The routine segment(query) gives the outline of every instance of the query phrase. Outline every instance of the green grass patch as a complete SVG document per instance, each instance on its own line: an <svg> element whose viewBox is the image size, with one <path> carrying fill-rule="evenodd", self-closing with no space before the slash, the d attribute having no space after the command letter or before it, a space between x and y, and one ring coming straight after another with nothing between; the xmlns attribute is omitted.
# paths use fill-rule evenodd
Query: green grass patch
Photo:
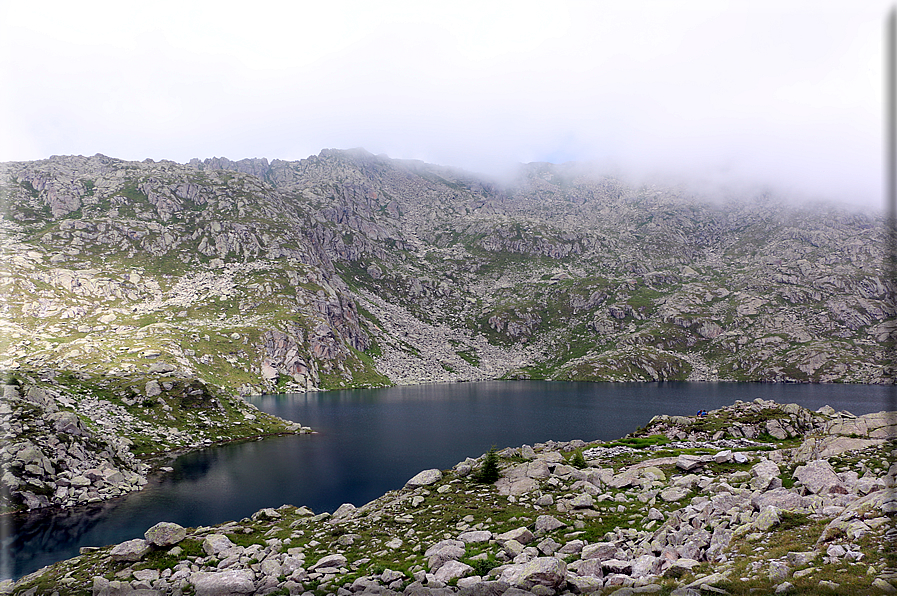
<svg viewBox="0 0 897 596"><path fill-rule="evenodd" d="M664 435L660 434L656 434L645 437L626 437L613 442L609 445L614 446L624 446L638 449L642 449L650 446L663 445L670 443L670 439Z"/></svg>
<svg viewBox="0 0 897 596"><path fill-rule="evenodd" d="M461 350L457 350L455 353L464 360L473 366L478 367L480 364L480 359L474 347L469 349Z"/></svg>

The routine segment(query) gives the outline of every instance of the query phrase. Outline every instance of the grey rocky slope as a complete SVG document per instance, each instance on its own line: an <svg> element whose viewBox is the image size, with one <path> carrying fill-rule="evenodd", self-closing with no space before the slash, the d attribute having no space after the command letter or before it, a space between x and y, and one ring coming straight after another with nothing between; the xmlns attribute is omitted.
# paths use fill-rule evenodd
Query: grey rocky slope
<svg viewBox="0 0 897 596"><path fill-rule="evenodd" d="M363 151L327 151L299 162L215 159L188 163L128 162L98 155L3 164L2 365L9 368L80 370L112 375L139 373L156 360L217 386L248 393L505 377L592 380L714 379L784 381L890 382L888 363L895 337L894 285L884 270L884 218L829 206L791 206L766 194L743 198L703 197L680 188L636 186L562 165L532 164L522 167L518 181L501 186L448 168L370 155Z"/></svg>
<svg viewBox="0 0 897 596"><path fill-rule="evenodd" d="M165 522L148 530L144 537L101 548L84 548L82 556L48 567L5 588L11 593L108 596L115 594L327 594L486 595L651 593L693 596L700 594L888 594L897 590L897 507L895 449L897 411L857 416L825 407L816 412L759 399L714 410L703 417L657 416L644 428L619 441L548 443L504 449L497 455L499 479L485 483L479 478L488 455L462 461L449 470L424 470L403 487L360 507L346 503L331 515L289 505L259 511L250 518L210 527L186 529Z"/></svg>

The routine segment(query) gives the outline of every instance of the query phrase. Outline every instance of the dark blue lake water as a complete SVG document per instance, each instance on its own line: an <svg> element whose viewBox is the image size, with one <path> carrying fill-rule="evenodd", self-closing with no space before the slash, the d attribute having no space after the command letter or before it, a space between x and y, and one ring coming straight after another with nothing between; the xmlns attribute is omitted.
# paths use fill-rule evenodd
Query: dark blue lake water
<svg viewBox="0 0 897 596"><path fill-rule="evenodd" d="M420 469L449 467L468 456L477 457L494 445L499 448L553 440L612 440L633 431L659 413L692 415L699 409L710 409L759 397L816 409L824 405L861 414L894 408L892 388L878 386L703 383L660 383L624 384L497 381L258 397L250 400L263 410L314 428L318 434L282 437L212 448L182 456L172 464L175 472L153 476L144 491L108 502L49 514L29 514L6 519L0 577L18 577L56 561L77 555L79 546L109 545L140 536L157 521L170 521L192 527L242 519L260 509L284 504L305 505L317 512L332 511L346 501L358 506L402 485Z"/></svg>

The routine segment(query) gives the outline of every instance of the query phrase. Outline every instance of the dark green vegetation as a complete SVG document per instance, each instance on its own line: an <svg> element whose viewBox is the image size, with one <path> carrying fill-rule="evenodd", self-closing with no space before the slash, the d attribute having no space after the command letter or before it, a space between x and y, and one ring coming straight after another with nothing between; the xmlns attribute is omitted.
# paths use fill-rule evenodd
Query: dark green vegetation
<svg viewBox="0 0 897 596"><path fill-rule="evenodd" d="M493 446L487 453L481 466L475 475L475 481L483 483L493 483L498 480L499 476L498 460L498 456L494 447Z"/></svg>

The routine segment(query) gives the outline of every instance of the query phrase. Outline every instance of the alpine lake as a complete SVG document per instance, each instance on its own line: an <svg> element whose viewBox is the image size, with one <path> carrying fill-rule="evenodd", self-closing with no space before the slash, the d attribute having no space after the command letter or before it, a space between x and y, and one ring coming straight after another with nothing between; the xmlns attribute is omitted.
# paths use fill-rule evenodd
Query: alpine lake
<svg viewBox="0 0 897 596"><path fill-rule="evenodd" d="M263 396L250 399L259 409L314 428L315 434L283 436L212 447L177 457L168 466L173 470L154 473L143 490L109 501L76 508L7 516L3 525L0 576L17 578L57 561L78 555L79 547L108 545L139 537L158 521L171 521L191 528L242 519L263 508L287 504L308 506L317 513L333 511L344 502L360 506L390 490L401 488L408 479L424 468L446 469L468 457L476 457L491 449L550 441L615 440L649 422L657 414L686 415L757 398L797 404L814 410L826 405L858 415L895 409L895 387L833 384L669 383L562 383L531 381L495 381Z"/></svg>

